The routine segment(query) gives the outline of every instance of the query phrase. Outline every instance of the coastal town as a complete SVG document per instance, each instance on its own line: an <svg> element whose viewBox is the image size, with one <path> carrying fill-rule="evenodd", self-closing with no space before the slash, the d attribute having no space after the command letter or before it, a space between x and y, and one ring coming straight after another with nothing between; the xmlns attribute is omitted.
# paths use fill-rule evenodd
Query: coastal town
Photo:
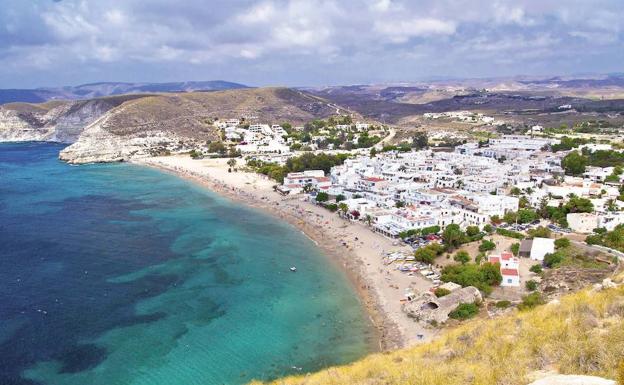
<svg viewBox="0 0 624 385"><path fill-rule="evenodd" d="M432 338L443 325L482 314L494 316L514 307L530 307L585 284L600 282L618 265L619 247L607 241L610 234L620 234L624 226L623 172L619 163L605 166L601 158L624 160L621 137L597 133L590 139L573 132L554 134L536 124L519 133L501 134L495 132L498 122L483 115L459 112L429 116L425 119L461 119L479 125L478 136L459 132L453 146L436 146L436 137L448 138L450 133L415 131L411 137L393 141L393 128L373 123L363 123L342 115L296 127L286 124L249 123L249 118L216 120L214 124L222 131L224 143L210 144L191 153L191 158L180 155L152 158L142 162L204 181L212 188L268 210L301 228L311 239L355 273L354 282L366 291L387 320L381 332L392 336L394 346L407 345ZM484 126L491 131L484 141L482 131Z"/></svg>

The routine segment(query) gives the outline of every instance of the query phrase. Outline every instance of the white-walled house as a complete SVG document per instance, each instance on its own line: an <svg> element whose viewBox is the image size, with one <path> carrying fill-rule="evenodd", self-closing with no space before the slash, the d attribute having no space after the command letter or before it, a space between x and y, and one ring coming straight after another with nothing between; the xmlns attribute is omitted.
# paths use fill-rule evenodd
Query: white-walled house
<svg viewBox="0 0 624 385"><path fill-rule="evenodd" d="M546 254L554 253L555 249L554 243L554 239L546 238L533 238L535 239L523 240L520 245L520 256L529 258L533 260L539 261L543 261Z"/></svg>

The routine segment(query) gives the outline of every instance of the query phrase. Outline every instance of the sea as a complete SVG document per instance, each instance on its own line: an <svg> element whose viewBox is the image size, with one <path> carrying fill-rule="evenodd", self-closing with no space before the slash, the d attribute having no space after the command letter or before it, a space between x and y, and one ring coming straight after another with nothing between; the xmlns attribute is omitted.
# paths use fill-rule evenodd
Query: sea
<svg viewBox="0 0 624 385"><path fill-rule="evenodd" d="M161 171L127 163L72 166L57 160L63 145L48 143L0 144L0 385L181 385L244 384L253 379L270 380L286 375L301 374L328 366L352 362L373 350L376 336L358 296L344 273L333 263L300 231L258 210L241 205L193 183Z"/></svg>

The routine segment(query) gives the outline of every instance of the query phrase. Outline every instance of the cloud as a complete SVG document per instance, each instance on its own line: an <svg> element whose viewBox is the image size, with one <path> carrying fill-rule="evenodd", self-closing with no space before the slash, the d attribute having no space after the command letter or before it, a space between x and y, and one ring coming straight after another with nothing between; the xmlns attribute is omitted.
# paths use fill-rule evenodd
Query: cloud
<svg viewBox="0 0 624 385"><path fill-rule="evenodd" d="M75 83L103 80L126 80L159 81L219 78L256 84L292 84L296 85L403 80L407 81L429 76L475 76L519 74L525 71L549 71L604 72L614 70L623 58L624 2L617 0L601 0L598 5L584 0L557 1L553 0L352 0L332 1L278 0L212 1L126 0L89 1L85 0L42 1L5 0L0 18L0 80L4 86L48 85L52 82ZM607 60L591 60L597 56Z"/></svg>

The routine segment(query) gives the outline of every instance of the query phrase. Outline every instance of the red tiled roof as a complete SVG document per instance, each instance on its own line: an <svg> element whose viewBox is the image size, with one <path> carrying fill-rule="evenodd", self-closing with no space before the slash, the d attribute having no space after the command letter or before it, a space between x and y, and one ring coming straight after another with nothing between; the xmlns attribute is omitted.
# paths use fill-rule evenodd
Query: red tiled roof
<svg viewBox="0 0 624 385"><path fill-rule="evenodd" d="M501 255L501 259L506 260L512 259L513 258L513 254L511 253L505 252L507 253L502 253Z"/></svg>
<svg viewBox="0 0 624 385"><path fill-rule="evenodd" d="M502 275L511 276L519 276L518 270L516 269L501 269L501 273Z"/></svg>
<svg viewBox="0 0 624 385"><path fill-rule="evenodd" d="M488 261L493 264L498 263L500 263L500 261L499 257L495 256L490 256L489 258L488 256Z"/></svg>

